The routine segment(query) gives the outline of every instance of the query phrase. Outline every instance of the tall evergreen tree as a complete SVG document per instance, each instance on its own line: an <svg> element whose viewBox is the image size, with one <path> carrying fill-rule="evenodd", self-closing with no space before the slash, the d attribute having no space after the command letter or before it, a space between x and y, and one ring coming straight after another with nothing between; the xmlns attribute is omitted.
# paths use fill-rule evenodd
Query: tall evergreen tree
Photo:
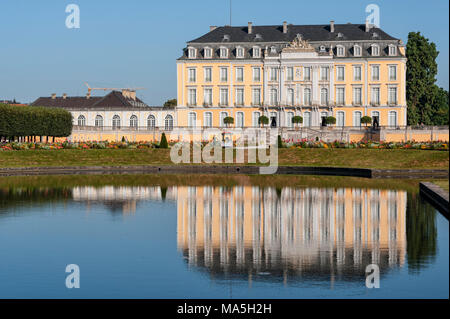
<svg viewBox="0 0 450 319"><path fill-rule="evenodd" d="M406 48L407 65L406 80L406 94L408 109L407 115L408 125L415 125L419 124L432 125L432 121L434 110L433 102L436 91L434 88L436 80L437 68L436 59L439 53L436 48L436 44L430 41L418 32L410 32L408 35L408 40Z"/></svg>
<svg viewBox="0 0 450 319"><path fill-rule="evenodd" d="M433 125L449 125L449 92L442 88L435 85L434 88L435 92L433 97L434 97L433 103L434 107L434 112L432 117L432 121Z"/></svg>

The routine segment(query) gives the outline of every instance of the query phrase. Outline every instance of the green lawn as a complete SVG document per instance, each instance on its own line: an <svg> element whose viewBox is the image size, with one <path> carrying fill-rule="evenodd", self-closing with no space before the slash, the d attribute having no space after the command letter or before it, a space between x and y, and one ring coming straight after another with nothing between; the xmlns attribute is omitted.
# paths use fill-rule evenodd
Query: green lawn
<svg viewBox="0 0 450 319"><path fill-rule="evenodd" d="M321 166L392 169L448 169L449 161L449 152L443 151L417 150L356 149L279 149L279 166L293 165L300 166ZM143 150L129 149L105 149L103 150L55 150L51 151L45 150L7 151L0 152L0 167L26 167L49 166L112 166L135 165L172 165L168 149L147 149Z"/></svg>

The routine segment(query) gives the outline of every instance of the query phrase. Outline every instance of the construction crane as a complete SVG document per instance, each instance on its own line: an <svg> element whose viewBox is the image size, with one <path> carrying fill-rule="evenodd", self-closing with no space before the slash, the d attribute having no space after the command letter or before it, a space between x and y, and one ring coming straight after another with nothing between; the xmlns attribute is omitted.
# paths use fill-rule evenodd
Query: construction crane
<svg viewBox="0 0 450 319"><path fill-rule="evenodd" d="M132 88L91 88L87 82L84 82L88 89L88 94L91 94L91 91L96 90L111 91L116 90L123 91L134 92L137 90L142 90L146 89L142 87Z"/></svg>

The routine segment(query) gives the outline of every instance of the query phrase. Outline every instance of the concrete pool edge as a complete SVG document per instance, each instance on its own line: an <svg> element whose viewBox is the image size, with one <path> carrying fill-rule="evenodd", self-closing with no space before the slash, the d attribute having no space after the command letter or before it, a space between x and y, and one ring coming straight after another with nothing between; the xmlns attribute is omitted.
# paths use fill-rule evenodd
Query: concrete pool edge
<svg viewBox="0 0 450 319"><path fill-rule="evenodd" d="M449 217L449 193L444 190L439 186L433 183L429 182L420 182L419 186L421 195L434 206L448 219Z"/></svg>

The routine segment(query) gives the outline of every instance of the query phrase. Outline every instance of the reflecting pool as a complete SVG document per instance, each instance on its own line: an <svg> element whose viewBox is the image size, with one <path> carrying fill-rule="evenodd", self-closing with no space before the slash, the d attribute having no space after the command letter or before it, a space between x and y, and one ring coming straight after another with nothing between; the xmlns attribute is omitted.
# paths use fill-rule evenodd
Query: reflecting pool
<svg viewBox="0 0 450 319"><path fill-rule="evenodd" d="M400 189L349 186L331 187L304 186L278 187L252 185L238 186L126 186L115 185L58 187L18 186L0 187L0 298L449 298L448 220L415 193ZM380 268L380 289L368 289L365 284L366 266L374 263ZM68 274L64 270L69 263L80 267L80 289L68 289L65 284ZM290 185L288 176L285 185Z"/></svg>

